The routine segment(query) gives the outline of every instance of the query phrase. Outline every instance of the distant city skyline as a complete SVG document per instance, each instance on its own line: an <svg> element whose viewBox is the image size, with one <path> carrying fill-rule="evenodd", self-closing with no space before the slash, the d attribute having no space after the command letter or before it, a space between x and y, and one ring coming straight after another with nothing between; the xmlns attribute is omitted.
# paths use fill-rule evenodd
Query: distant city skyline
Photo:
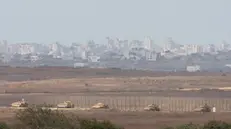
<svg viewBox="0 0 231 129"><path fill-rule="evenodd" d="M174 41L180 44L220 44L224 39L227 43L231 43L231 19L230 14L231 10L230 6L231 2L230 0L151 0L115 0L117 1L111 0L70 0L66 1L60 0L42 0L38 1L24 0L17 0L19 1L9 0L5 1L0 0L0 15L1 19L0 24L0 40L6 40L10 43L34 42L46 44L58 41L62 44L68 45L74 42L81 43L85 43L89 40L94 40L97 44L107 43L106 37L118 38L130 40L136 39L143 41L146 36L150 36L154 41L154 44L163 45L168 37L172 37Z"/></svg>

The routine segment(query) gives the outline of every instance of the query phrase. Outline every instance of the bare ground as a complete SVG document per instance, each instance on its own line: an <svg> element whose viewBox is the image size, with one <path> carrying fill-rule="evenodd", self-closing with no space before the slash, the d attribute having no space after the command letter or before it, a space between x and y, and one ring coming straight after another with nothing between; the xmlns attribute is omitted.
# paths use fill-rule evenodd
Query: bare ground
<svg viewBox="0 0 231 129"><path fill-rule="evenodd" d="M215 73L199 72L195 73L179 72L175 73L163 72L137 71L125 71L117 69L78 69L63 67L24 68L20 68L0 67L0 106L8 106L9 104L22 98L26 98L33 102L52 101L56 98L56 101L62 101L69 98L81 95L88 96L92 96L96 99L104 97L109 97L113 98L122 96L161 97L180 97L182 98L189 97L193 99L198 97L205 98L230 98L231 96L230 92L231 76L229 73L222 77L222 73ZM174 114L142 112L92 112L94 111L86 112L75 112L82 117L94 117L100 119L105 119L110 120L118 124L122 125L128 129L155 129L169 125L176 125L190 122L199 123L203 123L209 120L214 119L227 121L231 121L230 113L202 114L189 113L179 114L174 113ZM14 113L8 110L0 110L0 120L9 120L13 119ZM216 90L221 87L224 90ZM229 90L224 91L225 88Z"/></svg>
<svg viewBox="0 0 231 129"><path fill-rule="evenodd" d="M0 77L1 81L0 86L0 106L7 106L11 103L20 99L23 98L35 103L48 102L56 103L72 97L74 101L78 99L79 101L79 96L86 96L89 98L99 99L106 98L114 98L122 96L139 96L144 98L147 97L173 97L192 98L196 97L203 98L230 98L231 96L230 92L231 82L231 75L222 76L221 73L208 73L204 72L192 73L181 72L173 73L160 72L140 71L124 71L117 69L77 69L62 67L27 68L22 68L0 67ZM37 76L37 78L27 80L28 78L32 78ZM221 90L216 90L219 88L224 88ZM42 78L45 76L50 78Z"/></svg>
<svg viewBox="0 0 231 129"><path fill-rule="evenodd" d="M173 76L199 76L197 75L204 76L211 76L215 75L219 76L223 74L220 72L216 73L206 72L197 72L193 73L183 72L155 72L149 71L131 70L111 69L100 69L84 68L80 68L60 67L39 67L35 68L19 67L13 68L15 67L1 67L0 65L0 80L15 81L39 80L52 79L57 79L83 77L85 78L90 77L138 77L147 76L152 77Z"/></svg>

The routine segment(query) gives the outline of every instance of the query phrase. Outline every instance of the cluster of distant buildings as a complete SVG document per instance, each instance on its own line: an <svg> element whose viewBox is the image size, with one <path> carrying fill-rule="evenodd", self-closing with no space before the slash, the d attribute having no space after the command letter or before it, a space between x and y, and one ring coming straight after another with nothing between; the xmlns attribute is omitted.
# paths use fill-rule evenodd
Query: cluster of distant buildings
<svg viewBox="0 0 231 129"><path fill-rule="evenodd" d="M199 67L195 62L202 61L227 60L231 60L231 45L225 42L222 43L217 46L212 44L206 45L188 44L182 45L174 42L172 38L169 38L162 47L154 43L154 42L150 37L146 37L143 41L137 40L130 40L132 41L117 39L119 38L114 39L107 37L107 44L97 44L92 40L85 43L73 43L69 46L66 46L57 42L49 44L27 43L9 43L6 41L0 41L0 61L4 64L8 64L16 62L37 62L42 60L45 62L51 60L60 60L68 62L72 62L75 67L79 66L83 66L88 63L97 63L104 62L104 65L100 66L106 66L107 62L124 62L133 62L133 64L139 62L159 62L175 60L183 60L187 63L184 65L195 66ZM228 66L230 65L224 64Z"/></svg>

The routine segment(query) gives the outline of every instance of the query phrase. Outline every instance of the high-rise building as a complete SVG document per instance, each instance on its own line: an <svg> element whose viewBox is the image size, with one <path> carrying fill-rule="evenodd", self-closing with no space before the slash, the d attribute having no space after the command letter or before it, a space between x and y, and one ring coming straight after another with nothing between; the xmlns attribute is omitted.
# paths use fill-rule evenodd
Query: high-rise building
<svg viewBox="0 0 231 129"><path fill-rule="evenodd" d="M18 54L23 55L31 54L35 52L34 46L30 45L32 44L28 44L24 43L26 44L21 44L19 45Z"/></svg>
<svg viewBox="0 0 231 129"><path fill-rule="evenodd" d="M223 40L222 44L221 44L219 49L220 51L224 51L229 50L231 45L224 41Z"/></svg>
<svg viewBox="0 0 231 129"><path fill-rule="evenodd" d="M2 40L4 41L0 42L0 53L8 53L8 44L6 40Z"/></svg>
<svg viewBox="0 0 231 129"><path fill-rule="evenodd" d="M180 49L181 45L178 44L174 42L172 38L168 38L166 43L164 47L164 51L173 51L174 49L174 51L178 49Z"/></svg>
<svg viewBox="0 0 231 129"><path fill-rule="evenodd" d="M210 44L207 45L203 47L203 52L206 53L212 53L216 52L216 47L214 46L216 45Z"/></svg>
<svg viewBox="0 0 231 129"><path fill-rule="evenodd" d="M204 52L203 51L203 50L202 46L194 44L189 44L191 45L184 45L184 50L185 50L187 54L198 53Z"/></svg>
<svg viewBox="0 0 231 129"><path fill-rule="evenodd" d="M56 43L52 43L50 46L50 50L48 54L49 55L51 55L55 58L60 58L61 57L63 52L62 47L57 41Z"/></svg>
<svg viewBox="0 0 231 129"><path fill-rule="evenodd" d="M149 50L153 50L153 41L150 37L146 37L144 40L143 44L145 49Z"/></svg>

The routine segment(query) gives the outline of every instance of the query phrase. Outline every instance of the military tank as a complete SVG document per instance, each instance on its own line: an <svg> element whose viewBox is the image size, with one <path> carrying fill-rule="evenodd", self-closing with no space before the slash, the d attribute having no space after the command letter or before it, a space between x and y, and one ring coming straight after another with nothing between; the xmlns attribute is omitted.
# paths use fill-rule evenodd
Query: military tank
<svg viewBox="0 0 231 129"><path fill-rule="evenodd" d="M62 103L60 103L56 106L59 108L74 108L74 104L70 101L65 101Z"/></svg>
<svg viewBox="0 0 231 129"><path fill-rule="evenodd" d="M109 107L109 106L102 103L98 103L94 105L91 107L94 109L108 109Z"/></svg>
<svg viewBox="0 0 231 129"><path fill-rule="evenodd" d="M28 103L23 99L20 101L14 102L10 105L13 107L28 107Z"/></svg>
<svg viewBox="0 0 231 129"><path fill-rule="evenodd" d="M151 104L144 108L145 111L160 111L160 109L158 105L154 104Z"/></svg>

